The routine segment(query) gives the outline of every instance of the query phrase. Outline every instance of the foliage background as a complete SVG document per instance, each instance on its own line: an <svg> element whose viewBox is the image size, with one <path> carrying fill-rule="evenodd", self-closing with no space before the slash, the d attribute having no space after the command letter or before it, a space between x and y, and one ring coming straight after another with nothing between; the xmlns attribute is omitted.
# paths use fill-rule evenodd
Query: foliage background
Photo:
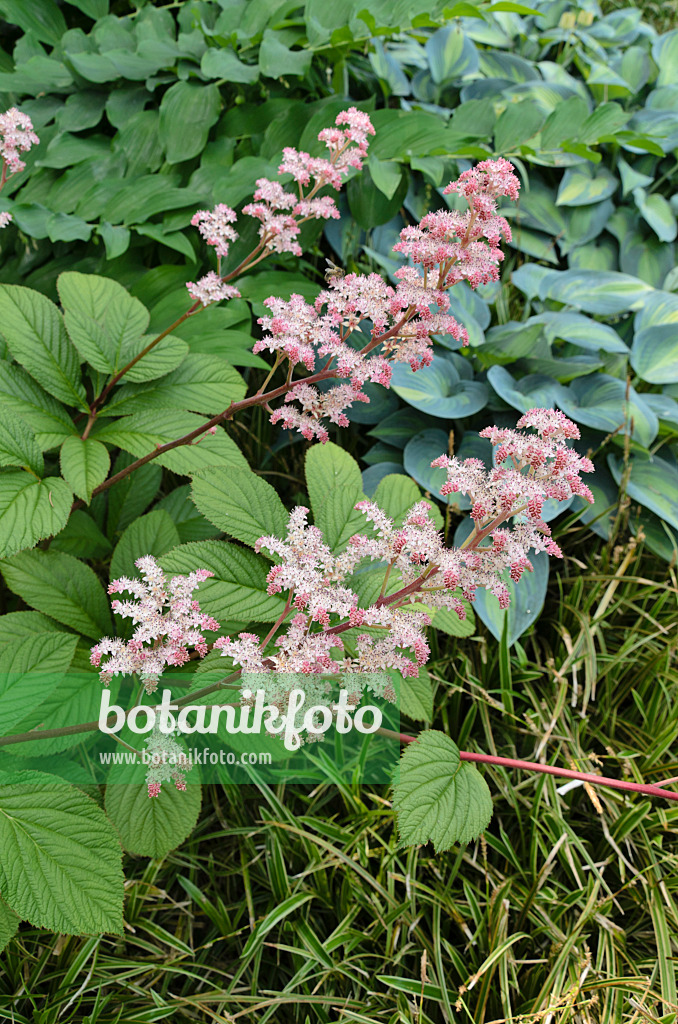
<svg viewBox="0 0 678 1024"><path fill-rule="evenodd" d="M467 355L442 338L433 368L413 380L406 370L337 440L363 462L363 485L370 494L385 473L404 472L434 491L424 466L448 446L470 455L476 428L554 401L584 427L583 446L596 451L596 510L585 518L573 507L554 525L568 557L556 579L541 573L506 644L491 606L477 608L486 626L458 642L439 632L431 671L436 702L421 715L467 744L510 756L543 757L588 767L592 753L634 778L668 773L675 736L675 575L652 556L672 562L678 525L678 353L675 261L678 31L632 7L601 12L595 3L539 2L536 15L507 4L259 2L108 3L104 0L1 0L0 101L28 111L42 140L0 198L17 225L3 232L0 282L27 285L57 301L56 279L64 271L101 274L121 282L151 310L151 329L161 330L185 309L184 286L208 259L189 220L197 206L246 202L255 176L273 175L284 144L311 148L316 134L350 98L371 111L377 130L368 170L348 188L342 221L306 238L305 259L286 258L242 287L243 300L207 312L175 333L197 354L226 358L249 381L258 381L264 362L250 352L263 297L297 291L311 298L321 288L326 254L348 269L393 271L390 249L401 226L444 204L442 186L474 160L493 154L511 157L523 173L524 189L514 220L515 239L499 286L454 297L473 344ZM210 790L198 830L182 849L158 861L130 857L126 939L48 939L26 927L8 947L1 1005L18 1020L228 1020L237 1014L259 1020L491 1020L552 1013L558 1021L672 1020L676 1003L675 813L652 803L617 799L492 771L496 820L483 845L439 858L396 848L386 792L322 787L312 794L230 787ZM102 579L126 529L144 513L165 513L180 541L204 540L219 533L188 510L185 476L156 466L112 502L91 507L51 547L88 558ZM303 495L302 448L254 413L234 435L249 460L291 503ZM626 524L645 542L626 548ZM6 612L25 607L5 592Z"/></svg>

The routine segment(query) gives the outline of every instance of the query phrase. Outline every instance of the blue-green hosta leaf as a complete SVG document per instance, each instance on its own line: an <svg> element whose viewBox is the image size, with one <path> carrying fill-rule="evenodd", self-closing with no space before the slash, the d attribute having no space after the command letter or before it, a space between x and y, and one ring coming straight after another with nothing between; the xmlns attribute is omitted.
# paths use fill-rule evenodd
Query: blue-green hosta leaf
<svg viewBox="0 0 678 1024"><path fill-rule="evenodd" d="M652 456L639 453L632 457L630 475L625 489L631 498L658 515L674 528L678 530L678 470L675 463L656 455ZM616 483L620 485L624 466L621 458L610 454L608 461L609 468Z"/></svg>
<svg viewBox="0 0 678 1024"><path fill-rule="evenodd" d="M507 638L509 646L515 643L538 618L544 605L549 577L549 556L544 552L535 553L532 551L527 554L534 568L534 572L525 572L518 583L512 582L507 572L503 577L510 593L510 603L508 609L500 609L498 599L488 591L481 587L477 589L473 607L476 614L486 625L497 641L501 641L507 619ZM466 539L471 527L468 521L462 521L455 534L454 543L457 547ZM561 510L569 506L561 503Z"/></svg>
<svg viewBox="0 0 678 1024"><path fill-rule="evenodd" d="M440 494L440 489L445 481L445 475L439 470L431 468L431 462L442 454L447 454L449 443L449 435L441 430L433 428L422 431L414 436L406 445L403 454L403 462L406 472L427 492L442 501L446 501L445 497Z"/></svg>
<svg viewBox="0 0 678 1024"><path fill-rule="evenodd" d="M2 408L0 412L0 465L27 467L36 475L41 476L44 471L44 461L34 433L29 424L15 415L11 414L9 409Z"/></svg>
<svg viewBox="0 0 678 1024"><path fill-rule="evenodd" d="M511 278L512 283L530 299L537 297L539 293L542 282L546 278L551 276L554 272L548 268L532 263L525 263L512 273Z"/></svg>
<svg viewBox="0 0 678 1024"><path fill-rule="evenodd" d="M487 404L488 388L481 382L462 379L452 362L440 356L434 356L432 364L415 372L403 364L396 364L393 371L392 384L393 390L413 407L438 418L451 419L458 419L469 416L483 408Z"/></svg>
<svg viewBox="0 0 678 1024"><path fill-rule="evenodd" d="M546 113L534 99L525 98L517 102L510 102L498 119L495 126L494 143L495 153L507 153L516 152L522 144L532 139L544 124Z"/></svg>
<svg viewBox="0 0 678 1024"><path fill-rule="evenodd" d="M632 438L647 448L657 435L658 429L657 417L632 387L628 388L628 401L626 382L604 374L597 374L584 378L579 378L567 387L562 388L557 401L562 411L574 421L607 433L622 430L625 421L633 421Z"/></svg>
<svg viewBox="0 0 678 1024"><path fill-rule="evenodd" d="M583 315L564 311L558 312L548 312L540 314L539 319L544 324L544 334L549 342L561 339L586 350L627 353L627 347L613 328Z"/></svg>
<svg viewBox="0 0 678 1024"><path fill-rule="evenodd" d="M657 416L660 422L660 426L669 429L673 432L678 432L678 402L667 394L653 394L645 393L642 398Z"/></svg>
<svg viewBox="0 0 678 1024"><path fill-rule="evenodd" d="M621 157L619 157L617 166L622 182L622 194L624 197L637 188L643 188L653 183L653 176L642 173L633 167Z"/></svg>
<svg viewBox="0 0 678 1024"><path fill-rule="evenodd" d="M667 85L678 84L678 29L656 37L652 45L652 56L659 69L659 75L655 84L659 87Z"/></svg>
<svg viewBox="0 0 678 1024"><path fill-rule="evenodd" d="M153 451L154 447L168 443L188 434L208 421L203 417L187 412L173 412L168 409L134 414L112 422L100 421L91 432L96 439L122 448L139 458ZM221 427L215 435L204 434L189 445L177 447L157 457L158 463L181 475L191 475L198 470L210 467L246 467L246 462L237 446Z"/></svg>
<svg viewBox="0 0 678 1024"><path fill-rule="evenodd" d="M76 495L89 504L93 489L105 480L110 466L110 457L106 446L91 438L70 437L63 443L60 454L60 464L63 477Z"/></svg>
<svg viewBox="0 0 678 1024"><path fill-rule="evenodd" d="M678 223L675 215L668 201L658 193L648 194L643 188L637 187L633 191L633 197L639 212L661 241L668 242L674 241L678 233Z"/></svg>
<svg viewBox="0 0 678 1024"><path fill-rule="evenodd" d="M497 394L512 407L523 413L535 407L546 408L553 408L557 402L561 385L552 378L538 374L531 374L516 381L504 366L494 365L488 371L488 380Z"/></svg>
<svg viewBox="0 0 678 1024"><path fill-rule="evenodd" d="M100 807L80 790L40 771L0 772L0 891L13 910L34 925L67 934L122 932L123 879L120 845L114 828Z"/></svg>
<svg viewBox="0 0 678 1024"><path fill-rule="evenodd" d="M678 382L678 323L665 323L644 328L635 334L631 354L631 366L644 381L657 384Z"/></svg>
<svg viewBox="0 0 678 1024"><path fill-rule="evenodd" d="M474 764L461 761L459 749L449 737L438 731L431 730L423 733L403 751L394 786L394 807L396 811L400 838L406 845L423 845L432 840L436 852L448 850L456 843L466 845L481 834L488 825L492 815L492 799L487 784Z"/></svg>
<svg viewBox="0 0 678 1024"><path fill-rule="evenodd" d="M582 206L603 201L613 195L618 186L618 180L602 165L594 169L587 164L583 164L566 170L559 188L556 202L557 206Z"/></svg>
<svg viewBox="0 0 678 1024"><path fill-rule="evenodd" d="M72 556L56 551L31 550L22 552L4 560L0 565L0 569L10 590L20 596L29 606L87 636L97 640L106 635L110 635L111 619L108 600L99 579L91 568Z"/></svg>
<svg viewBox="0 0 678 1024"><path fill-rule="evenodd" d="M199 511L211 522L221 530L252 547L260 537L266 535L285 537L289 517L277 493L273 487L247 467L208 469L193 474L192 498Z"/></svg>
<svg viewBox="0 0 678 1024"><path fill-rule="evenodd" d="M56 534L65 526L69 515L73 497L73 493L65 481L57 477L49 477L39 481L33 474L23 471L10 471L0 475L0 557L6 557L31 547L38 541Z"/></svg>
<svg viewBox="0 0 678 1024"><path fill-rule="evenodd" d="M596 239L602 234L614 212L614 203L608 199L597 203L565 208L567 225L565 237L559 240L559 246L561 254L565 255L576 251L582 246Z"/></svg>
<svg viewBox="0 0 678 1024"><path fill-rule="evenodd" d="M55 632L46 632L19 639L5 647L0 655L0 718L4 735L11 732L26 715L41 704L58 685L72 660L78 640L74 634Z"/></svg>
<svg viewBox="0 0 678 1024"><path fill-rule="evenodd" d="M274 622L284 609L285 601L281 596L268 594L266 577L270 566L263 557L234 544L223 541L207 540L180 545L162 556L159 560L163 568L170 573L188 574L198 568L210 569L215 576L201 583L198 594L201 610L222 622L232 620Z"/></svg>
<svg viewBox="0 0 678 1024"><path fill-rule="evenodd" d="M551 271L544 276L539 285L539 296L542 300L547 298L570 305L586 312L609 315L641 308L646 301L647 297L653 290L651 286L636 278L616 272L603 272Z"/></svg>
<svg viewBox="0 0 678 1024"><path fill-rule="evenodd" d="M80 368L77 351L67 336L62 317L57 307L43 295L31 289L15 285L0 285L0 321L3 335L12 355L45 390L68 406L73 406L84 411L88 409L85 389L80 378Z"/></svg>
<svg viewBox="0 0 678 1024"><path fill-rule="evenodd" d="M473 43L455 23L441 27L428 40L425 47L432 78L437 84L475 72L478 67L478 53Z"/></svg>
<svg viewBox="0 0 678 1024"><path fill-rule="evenodd" d="M532 317L523 322L512 321L492 327L487 331L483 344L478 351L478 355L484 365L499 364L509 364L533 354L543 333L543 325L540 317Z"/></svg>
<svg viewBox="0 0 678 1024"><path fill-rule="evenodd" d="M678 295L670 292L657 290L651 292L634 317L634 326L636 333L652 326L667 324L673 324L678 325Z"/></svg>

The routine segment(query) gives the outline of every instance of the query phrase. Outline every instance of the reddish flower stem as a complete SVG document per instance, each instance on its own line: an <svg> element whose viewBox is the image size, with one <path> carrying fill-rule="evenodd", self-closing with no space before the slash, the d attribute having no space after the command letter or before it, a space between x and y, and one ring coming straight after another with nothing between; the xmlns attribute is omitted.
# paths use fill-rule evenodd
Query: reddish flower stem
<svg viewBox="0 0 678 1024"><path fill-rule="evenodd" d="M495 765L501 767L544 773L575 780L592 785L604 786L621 790L678 801L678 793L669 791L663 788L664 784L634 783L589 773L528 761L460 750L460 759L464 761ZM402 743L408 744L416 741L417 737L385 729L378 729L379 733L398 740Z"/></svg>

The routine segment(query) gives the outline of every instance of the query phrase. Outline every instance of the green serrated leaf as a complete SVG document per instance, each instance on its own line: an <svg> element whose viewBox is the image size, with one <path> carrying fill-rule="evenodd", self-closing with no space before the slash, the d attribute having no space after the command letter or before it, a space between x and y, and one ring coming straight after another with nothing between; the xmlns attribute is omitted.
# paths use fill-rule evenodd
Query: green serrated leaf
<svg viewBox="0 0 678 1024"><path fill-rule="evenodd" d="M3 408L0 412L0 465L27 467L40 477L44 471L44 461L34 433L28 424L16 416L11 414L9 409Z"/></svg>
<svg viewBox="0 0 678 1024"><path fill-rule="evenodd" d="M49 632L25 637L7 646L0 655L0 720L4 734L10 732L33 709L39 706L58 685L72 660L78 640L76 635L56 632Z"/></svg>
<svg viewBox="0 0 678 1024"><path fill-rule="evenodd" d="M212 469L203 470L193 474L192 499L201 513L221 530L252 547L260 537L266 535L285 536L289 517L275 489L248 468L236 468L228 471Z"/></svg>
<svg viewBox="0 0 678 1024"><path fill-rule="evenodd" d="M20 919L2 899L0 899L0 952L2 952L17 931Z"/></svg>
<svg viewBox="0 0 678 1024"><path fill-rule="evenodd" d="M10 556L34 545L37 541L56 534L65 526L70 512L73 494L66 482L59 477L49 477L41 481L25 471L10 471L2 475L0 493L0 557Z"/></svg>
<svg viewBox="0 0 678 1024"><path fill-rule="evenodd" d="M0 285L0 322L2 326L2 333L13 356L44 389L60 401L84 411L88 409L86 393L80 378L80 367L77 352L67 336L62 317L57 307L43 295L31 289L15 285Z"/></svg>
<svg viewBox="0 0 678 1024"><path fill-rule="evenodd" d="M181 438L207 422L206 418L190 413L164 410L139 413L111 422L99 421L95 426L90 436L122 448L138 458L148 454L156 447ZM178 447L156 457L159 464L181 475L191 475L196 471L213 467L246 467L247 463L237 446L222 428L218 428L215 435L203 434L192 444Z"/></svg>
<svg viewBox="0 0 678 1024"><path fill-rule="evenodd" d="M396 811L400 838L404 844L419 845L432 841L436 852L448 850L456 843L466 845L481 834L488 825L492 815L492 799L487 784L474 764L461 761L458 748L450 738L443 733L431 730L423 733L413 742L408 745L402 755L394 788L394 807Z"/></svg>
<svg viewBox="0 0 678 1024"><path fill-rule="evenodd" d="M362 494L362 477L358 463L348 453L332 442L322 445L315 445L308 450L305 462L305 471L307 488L314 516L317 515L328 492L335 487L343 488L359 501Z"/></svg>
<svg viewBox="0 0 678 1024"><path fill-rule="evenodd" d="M197 821L201 803L201 789L199 785L189 784L185 791L180 792L172 785L164 784L158 797L149 800L147 787L143 784L146 769L142 764L139 771L138 786L129 781L116 784L116 777L121 774L121 769L115 766L111 769L105 795L105 809L118 832L123 847L132 854L160 859L177 847L192 831Z"/></svg>
<svg viewBox="0 0 678 1024"><path fill-rule="evenodd" d="M180 538L175 526L167 512L156 509L132 522L123 533L114 551L109 570L111 579L116 579L122 576L133 576L138 575L135 565L136 560L147 555L158 557L180 544Z"/></svg>
<svg viewBox="0 0 678 1024"><path fill-rule="evenodd" d="M120 846L115 830L99 806L76 787L53 780L53 776L41 772L24 771L0 774L0 892L13 910L34 925L67 934L122 932L123 879Z"/></svg>
<svg viewBox="0 0 678 1024"><path fill-rule="evenodd" d="M238 546L224 541L207 540L184 544L167 553L159 561L165 571L175 574L187 574L198 568L206 568L215 574L200 585L199 596L201 610L221 622L233 620L274 622L283 611L285 602L281 596L268 594L266 577L270 566L264 558Z"/></svg>
<svg viewBox="0 0 678 1024"><path fill-rule="evenodd" d="M96 640L110 633L111 621L108 600L101 584L94 571L76 558L58 551L31 550L22 552L4 560L0 565L0 569L10 590L17 594L31 607Z"/></svg>
<svg viewBox="0 0 678 1024"><path fill-rule="evenodd" d="M34 430L37 443L43 451L58 445L67 437L76 434L76 429L63 406L37 384L21 367L2 360L0 364L0 396L4 409L21 417Z"/></svg>
<svg viewBox="0 0 678 1024"><path fill-rule="evenodd" d="M93 489L105 480L110 466L110 456L105 446L92 438L83 439L78 437L70 437L63 443L60 454L60 465L63 476L75 494L89 504Z"/></svg>
<svg viewBox="0 0 678 1024"><path fill-rule="evenodd" d="M83 358L95 369L103 373L115 373L129 362L128 353L138 342L148 325L150 317L148 310L121 285L109 278L69 271L59 275L57 286L64 311L64 319L69 336Z"/></svg>

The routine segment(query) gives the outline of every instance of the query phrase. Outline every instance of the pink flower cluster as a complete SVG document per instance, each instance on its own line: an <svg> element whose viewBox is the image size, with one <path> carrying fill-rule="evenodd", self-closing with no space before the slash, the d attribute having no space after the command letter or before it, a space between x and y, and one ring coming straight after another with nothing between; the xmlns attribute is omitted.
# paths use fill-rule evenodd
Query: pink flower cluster
<svg viewBox="0 0 678 1024"><path fill-rule="evenodd" d="M495 467L489 471L478 459L460 460L443 455L431 464L448 470L442 492L471 494L473 532L460 548L447 548L424 500L413 505L399 527L372 501L362 501L356 506L373 526L371 532L352 536L344 552L334 556L325 543L320 530L307 524L308 509L299 506L291 515L285 540L265 536L257 542L278 560L268 574L268 593L288 592L292 617L275 641L278 652L271 655L255 634L241 633L237 639L221 638L214 645L247 671L301 672L313 675L336 671L373 672L395 667L404 675L414 675L429 656L424 629L431 621L427 613L411 608L411 602L420 601L429 607L450 609L463 619L466 613L462 598L473 601L480 586L495 594L502 608L509 606L508 578L517 583L525 570L531 571L530 550L562 555L540 513L545 499L567 500L573 493L593 502L592 494L579 475L594 470L591 461L578 455L565 441L579 436L576 426L559 412L535 408L520 419L517 427L535 428L535 433L489 427L480 433L497 446ZM390 589L368 608L361 608L350 578L366 558L386 566ZM355 636L355 654L345 654L341 633L362 627L380 627L377 635L366 631ZM414 661L402 654L404 648L414 653Z"/></svg>
<svg viewBox="0 0 678 1024"><path fill-rule="evenodd" d="M191 225L198 226L199 232L209 245L213 246L219 259L228 255L230 243L238 239L238 234L231 226L237 219L236 212L225 204L221 203L216 205L213 211L200 210L191 218Z"/></svg>
<svg viewBox="0 0 678 1024"><path fill-rule="evenodd" d="M0 157L3 163L0 184L1 189L8 177L23 170L26 165L20 158L19 153L29 151L33 144L38 144L40 140L34 131L32 122L29 116L13 107L0 115ZM0 212L0 229L5 227L13 220L10 212Z"/></svg>
<svg viewBox="0 0 678 1024"><path fill-rule="evenodd" d="M153 798L160 797L162 782L174 782L178 791L186 791L186 785L184 776L192 767L191 761L182 749L173 736L162 733L156 724L146 740L146 744L149 754L150 765L147 773L148 797Z"/></svg>
<svg viewBox="0 0 678 1024"><path fill-rule="evenodd" d="M4 163L6 171L10 174L18 173L25 168L25 164L19 156L19 152L27 152L35 144L39 144L39 138L33 130L33 125L29 116L14 108L11 108L4 113L0 115L0 156Z"/></svg>
<svg viewBox="0 0 678 1024"><path fill-rule="evenodd" d="M264 301L273 314L259 319L264 335L254 346L254 352L267 350L288 360L292 369L300 363L307 372L350 381L322 391L309 382L292 382L283 407L274 410L270 418L310 439L327 440L329 435L324 420L344 427L348 422L345 412L354 402L366 400L362 388L368 380L389 387L392 362L405 362L415 371L432 363L432 336L447 333L465 346L469 334L449 313L448 289L462 279L474 287L497 278L502 253L499 244L502 235L510 240L510 231L504 219L495 215L499 195L517 198L519 183L508 160L486 161L464 174L444 191L461 193L470 205L465 214L445 210L426 215L419 225L403 229L394 250L409 256L414 264L396 271L397 287L388 286L379 275L335 275L312 307L296 294L287 302L274 297ZM371 323L368 334L362 325L365 320ZM351 343L360 337L362 344L357 348Z"/></svg>
<svg viewBox="0 0 678 1024"><path fill-rule="evenodd" d="M168 579L152 556L145 556L135 563L142 576L142 580L123 577L110 583L108 590L109 594L130 592L136 601L111 601L113 612L124 618L131 618L136 627L131 640L104 638L91 649L91 664L98 668L106 655L108 659L101 668L100 678L106 686L115 675L139 674L148 694L157 690L158 681L166 666L180 666L188 660L190 646L203 658L208 652L208 646L201 630L217 630L220 624L201 611L198 601L191 596L201 582L215 574L207 570L199 569L185 577L179 576Z"/></svg>
<svg viewBox="0 0 678 1024"><path fill-rule="evenodd" d="M302 251L297 239L302 223L312 219L336 219L340 216L332 196L316 194L327 185L339 191L350 168L360 169L368 147L368 136L375 133L368 115L352 107L337 116L334 127L320 132L318 138L328 147L329 159L312 157L307 153L288 146L283 151L283 159L278 169L279 176L290 174L297 186L297 192L287 192L281 183L264 178L257 179L252 202L243 207L243 213L260 221L260 246L265 252L288 253L300 256ZM228 254L229 245L239 237L232 225L236 220L236 212L224 204L218 204L212 211L198 210L191 221L208 243L214 247L219 261ZM239 296L239 292L221 281L220 275L212 273L196 282L187 284L191 297L205 305Z"/></svg>
<svg viewBox="0 0 678 1024"><path fill-rule="evenodd" d="M279 560L268 573L268 593L288 592L292 616L285 631L275 639L276 654L266 655L263 644L255 634L244 632L235 640L228 637L219 638L213 645L247 671L259 671L271 668L281 673L298 672L313 676L336 671L361 672L376 672L390 667L399 669L404 675L417 675L417 665L399 652L406 647L414 650L416 662L420 663L427 648L423 630L431 619L425 614L393 608L385 604L359 610L357 594L345 583L365 554L358 546L349 546L344 553L334 556L324 541L321 530L307 523L308 509L300 505L291 513L285 540L270 536L262 537L257 543L257 550L266 549ZM331 617L345 620L350 627L379 627L384 637L363 633L355 637L356 655L348 656L341 635L331 628ZM320 624L320 630L310 630L314 623Z"/></svg>
<svg viewBox="0 0 678 1024"><path fill-rule="evenodd" d="M203 306L226 299L241 298L241 293L236 287L223 282L220 275L211 270L196 283L188 282L187 287L189 293L194 300L201 302Z"/></svg>
<svg viewBox="0 0 678 1024"><path fill-rule="evenodd" d="M485 160L462 174L458 180L449 184L444 190L444 194L456 193L464 197L469 205L468 211L437 211L425 215L419 225L405 228L401 233L401 241L394 246L394 250L410 257L415 264L420 264L428 271L437 271L437 287L444 290L465 279L473 288L498 278L498 264L505 258L500 246L501 237L511 241L511 231L507 221L496 213L498 196L505 196L514 200L518 198L520 185L509 160Z"/></svg>

